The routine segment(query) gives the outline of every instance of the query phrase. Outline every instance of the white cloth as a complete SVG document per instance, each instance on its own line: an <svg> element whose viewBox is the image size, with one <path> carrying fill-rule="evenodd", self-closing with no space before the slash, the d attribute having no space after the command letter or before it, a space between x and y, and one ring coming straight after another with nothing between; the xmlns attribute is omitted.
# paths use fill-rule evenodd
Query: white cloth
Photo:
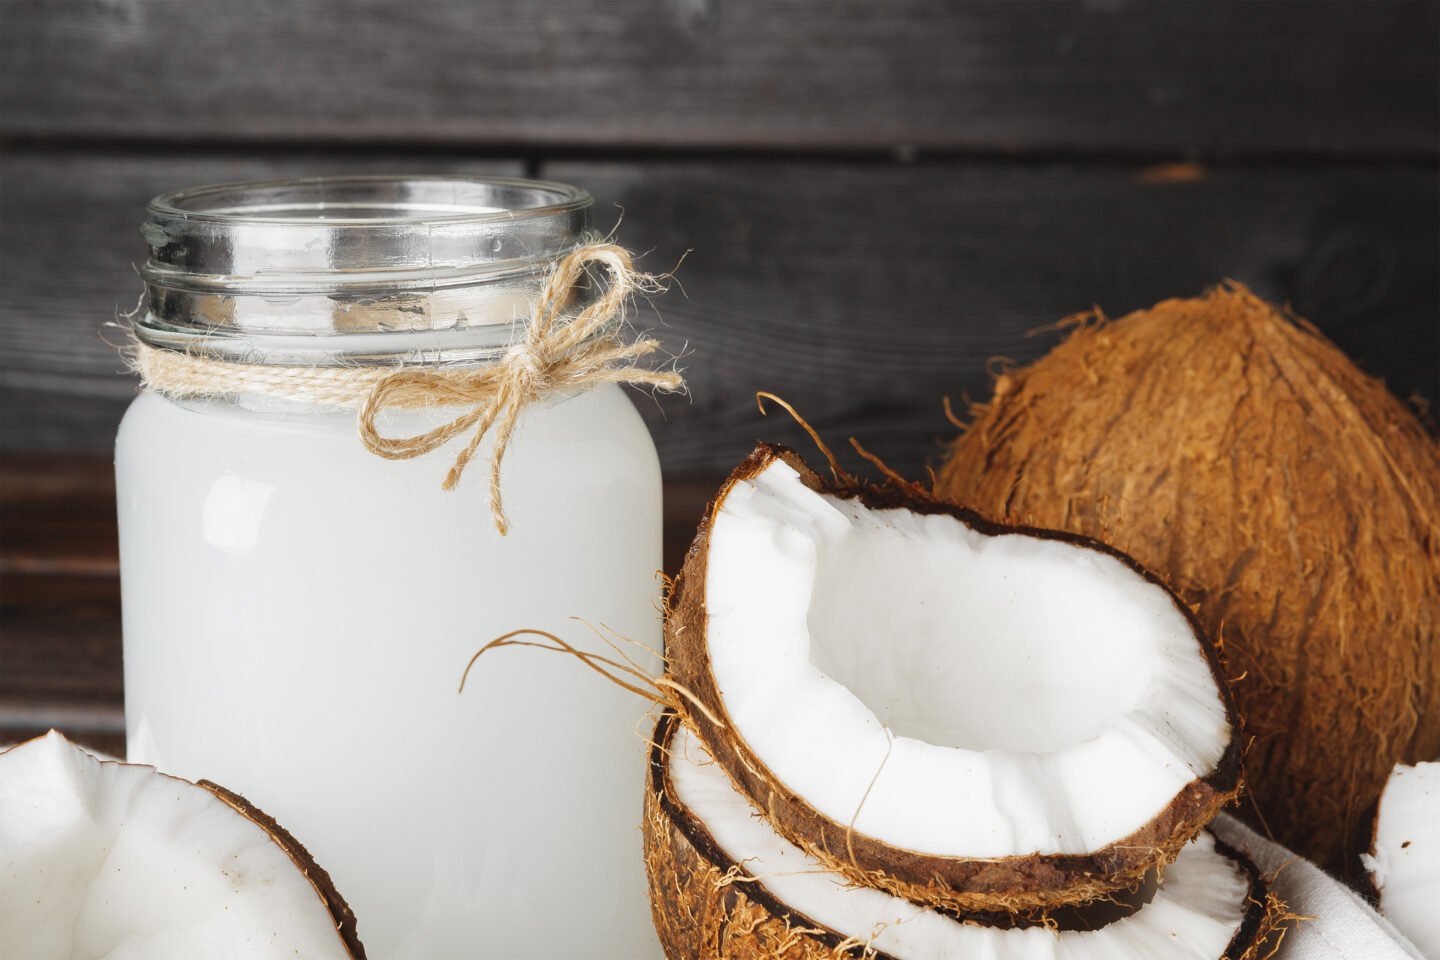
<svg viewBox="0 0 1440 960"><path fill-rule="evenodd" d="M1292 923L1275 960L1425 960L1416 948L1354 892L1310 862L1260 836L1230 815L1222 815L1209 828L1224 842L1250 856L1264 877L1274 877L1271 887L1286 904L1290 913L1313 918Z"/></svg>

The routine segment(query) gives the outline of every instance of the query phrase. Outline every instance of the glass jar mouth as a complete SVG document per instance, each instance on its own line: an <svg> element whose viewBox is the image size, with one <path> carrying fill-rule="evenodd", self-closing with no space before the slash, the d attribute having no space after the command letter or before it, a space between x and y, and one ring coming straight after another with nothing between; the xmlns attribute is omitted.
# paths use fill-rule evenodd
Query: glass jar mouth
<svg viewBox="0 0 1440 960"><path fill-rule="evenodd" d="M513 325L526 321L546 270L557 259L594 238L589 221L593 200L587 191L567 184L498 177L438 176L345 176L219 184L167 193L151 200L140 233L149 245L149 257L140 271L147 290L145 308L135 322L136 337L153 346L280 363L388 362L416 353L463 360L494 351Z"/></svg>
<svg viewBox="0 0 1440 960"><path fill-rule="evenodd" d="M300 178L216 184L170 192L153 198L146 207L152 221L175 219L197 222L228 223L254 222L298 226L395 226L444 223L504 222L561 215L590 207L594 202L586 190L556 182L497 177L371 175ZM347 211L372 211L371 215L334 216Z"/></svg>

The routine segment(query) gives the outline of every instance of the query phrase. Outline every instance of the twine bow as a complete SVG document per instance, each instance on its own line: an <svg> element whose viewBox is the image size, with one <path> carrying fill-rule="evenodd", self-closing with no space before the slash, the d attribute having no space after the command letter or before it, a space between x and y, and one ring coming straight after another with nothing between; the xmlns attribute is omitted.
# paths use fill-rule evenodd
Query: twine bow
<svg viewBox="0 0 1440 960"><path fill-rule="evenodd" d="M681 390L685 384L679 372L647 368L634 362L659 350L659 342L645 337L623 342L616 334L634 292L655 289L654 277L636 272L629 252L614 243L595 243L578 248L557 263L547 279L524 340L514 345L496 365L452 371L416 367L397 370L375 384L361 406L358 421L361 440L372 453L390 460L412 459L438 448L459 435L470 432L469 443L459 452L442 485L448 491L455 487L484 437L494 428L494 444L490 462L489 499L496 528L503 536L509 531L500 488L501 465L523 407L552 392L607 383L643 385L669 392ZM415 436L389 437L380 433L375 420L385 408L411 408L422 405L452 405L470 408L445 424ZM568 317L563 311L592 263L606 269L611 279L602 294L578 313Z"/></svg>

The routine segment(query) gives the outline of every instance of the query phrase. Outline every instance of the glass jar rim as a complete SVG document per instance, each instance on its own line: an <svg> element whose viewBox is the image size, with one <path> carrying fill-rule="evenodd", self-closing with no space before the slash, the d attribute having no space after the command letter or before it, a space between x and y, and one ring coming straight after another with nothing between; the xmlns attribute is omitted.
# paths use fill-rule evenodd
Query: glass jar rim
<svg viewBox="0 0 1440 960"><path fill-rule="evenodd" d="M552 216L585 209L593 205L593 197L581 188L559 182L495 176L439 175L340 175L229 182L187 188L158 195L150 200L146 209L153 219L169 218L216 223L249 223L297 226L395 226L437 223L484 223ZM240 197L274 190L278 198L285 192L350 187L399 187L429 185L551 194L552 201L524 207L452 204L453 213L442 213L443 206L435 203L395 201L390 207L396 211L409 210L414 213L371 217L268 216L245 211L264 211L273 204L210 208L193 204L231 194ZM299 209L326 209L325 201L304 203Z"/></svg>

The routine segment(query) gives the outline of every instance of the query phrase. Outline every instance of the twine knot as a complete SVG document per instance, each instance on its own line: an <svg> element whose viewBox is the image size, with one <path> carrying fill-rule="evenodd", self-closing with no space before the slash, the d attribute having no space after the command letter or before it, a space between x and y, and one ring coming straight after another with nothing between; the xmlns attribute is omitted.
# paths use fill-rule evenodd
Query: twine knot
<svg viewBox="0 0 1440 960"><path fill-rule="evenodd" d="M548 277L523 341L515 343L495 365L453 371L413 368L397 370L375 384L359 413L360 439L372 453L390 459L409 459L426 453L469 431L470 440L457 456L443 481L443 489L453 490L484 437L494 428L495 438L490 463L489 497L495 526L502 536L509 532L500 489L501 464L522 409L552 391L610 383L644 385L668 392L681 390L685 384L679 372L637 366L632 362L655 352L660 344L649 337L621 342L617 332L630 299L637 290L657 290L655 278L636 273L630 253L612 242L583 245L558 262ZM450 421L424 433L406 437L386 437L377 430L376 418L385 407L412 407L417 394L439 404L469 407ZM591 263L609 272L609 282L600 296L572 317L564 312Z"/></svg>
<svg viewBox="0 0 1440 960"><path fill-rule="evenodd" d="M501 363L505 366L510 367L517 382L524 380L528 385L542 380L545 374L546 364L529 344L523 342L510 347Z"/></svg>

